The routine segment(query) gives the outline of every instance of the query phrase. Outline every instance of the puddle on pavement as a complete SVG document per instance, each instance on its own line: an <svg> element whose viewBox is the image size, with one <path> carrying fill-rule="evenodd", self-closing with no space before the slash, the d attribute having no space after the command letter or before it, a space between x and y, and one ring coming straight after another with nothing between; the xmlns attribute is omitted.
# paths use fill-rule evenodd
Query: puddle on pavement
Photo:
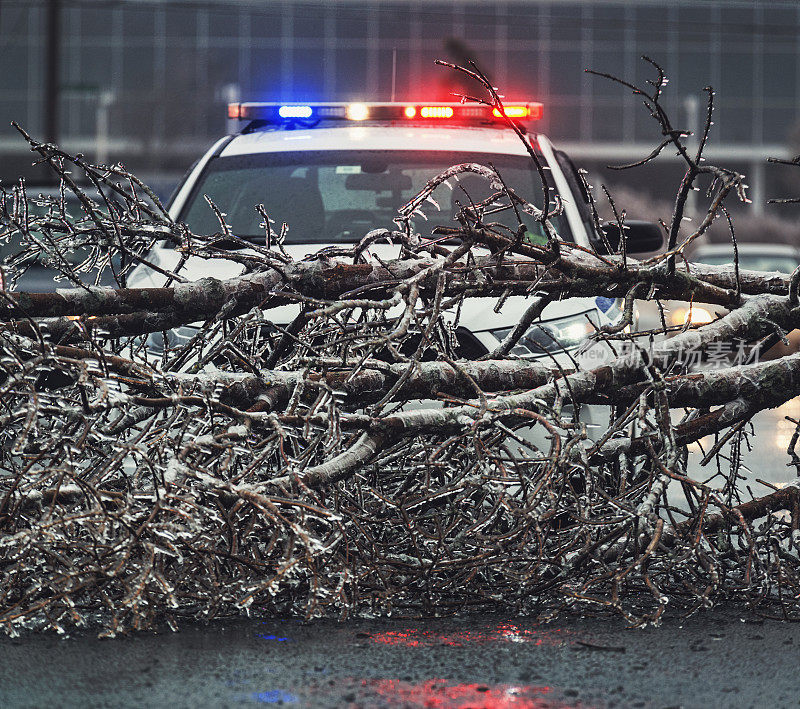
<svg viewBox="0 0 800 709"><path fill-rule="evenodd" d="M565 702L552 687L504 683L498 684L452 682L441 678L433 678L416 682L397 679L361 679L345 677L322 685L309 684L301 696L283 690L273 689L251 693L247 698L250 702L266 704L297 704L301 706L312 706L330 701L335 698L341 699L341 706L356 707L422 707L440 709L575 709L589 706L581 703Z"/></svg>
<svg viewBox="0 0 800 709"><path fill-rule="evenodd" d="M552 687L505 683L457 682L442 678L432 678L412 681L408 678L363 678L348 676L333 677L329 668L319 666L301 687L289 689L278 686L260 688L250 683L249 691L244 691L246 684L228 685L238 689L237 699L244 703L309 706L334 704L355 707L432 707L440 709L502 709L506 707L545 709L560 707L584 707L588 705L566 701L561 693ZM451 623L398 623L389 629L384 628L371 631L364 627L354 634L352 627L335 626L329 632L345 634L356 642L387 648L430 648L439 646L457 648L515 643L556 647L572 642L583 635L563 628L545 626L525 627L520 623L504 620L493 623L478 623L453 628ZM291 628L278 622L264 621L254 636L271 644L286 646L304 638L292 636Z"/></svg>
<svg viewBox="0 0 800 709"><path fill-rule="evenodd" d="M482 709L502 709L506 707L521 707L536 709L575 706L564 703L549 695L553 694L552 688L544 686L505 684L490 685L478 683L453 683L443 679L431 679L417 683L391 679L362 680L362 686L368 695L372 694L386 706L434 707L444 709L469 708Z"/></svg>

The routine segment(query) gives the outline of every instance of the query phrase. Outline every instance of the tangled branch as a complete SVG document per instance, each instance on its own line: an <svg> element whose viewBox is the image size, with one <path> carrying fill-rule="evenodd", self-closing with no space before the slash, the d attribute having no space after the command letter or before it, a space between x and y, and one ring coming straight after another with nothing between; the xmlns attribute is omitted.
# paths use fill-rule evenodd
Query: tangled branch
<svg viewBox="0 0 800 709"><path fill-rule="evenodd" d="M800 487L795 482L760 499L746 499L736 475L693 479L687 468L688 444L713 436L709 460L747 439L747 420L800 394L800 355L710 371L691 370L682 354L737 340L761 346L800 325L795 276L683 263L676 259L721 211L730 192L744 198L741 175L701 163L713 106L697 152L690 154L660 103L665 79L659 67L651 91L624 83L645 101L664 138L643 164L672 144L687 161L664 253L645 262L631 257L623 237L617 250L591 251L561 239L552 221L563 208L539 162L545 203L537 206L489 167L471 163L452 167L432 180L400 211L397 228L369 232L359 244L324 250L301 262L289 258L262 208L266 245L240 243L218 208L219 233L199 235L171 219L149 190L121 166L98 166L23 134L33 150L62 180L62 198L41 202L20 184L0 194L0 240L18 245L4 264L0 315L0 624L11 634L30 627L68 628L97 621L111 634L190 616L205 618L240 612L316 615L437 613L500 608L529 613L602 608L621 613L633 623L658 622L670 602L686 611L731 598L796 618L800 576ZM592 320L582 349L542 343L544 309L558 299L591 296L620 300L616 315ZM482 175L493 196L460 208L451 227L427 235L415 232L411 216L426 208L434 188L465 173ZM731 312L708 325L632 333L634 300L678 299L722 305ZM495 349L479 348L459 321L465 301L493 298L498 310L511 298L527 299L519 325L502 334ZM53 269L75 287L48 294L16 292L12 285L34 263ZM702 175L712 178L707 215L693 233L680 237L687 192ZM190 258L233 261L242 275L191 281L181 273ZM163 287L126 288L127 279L135 266L161 275ZM180 255L171 269L148 256L157 241L167 241ZM371 247L386 237L401 245L401 258L384 262ZM541 222L546 246L527 240L521 212ZM118 289L83 283L83 274L111 269ZM469 72L504 116L500 95L474 66ZM517 230L490 221L497 211L516 214ZM535 330L541 351L518 355ZM78 196L81 214L69 214L64 194ZM272 315L287 304L295 308L288 321ZM587 414L602 426L588 429Z"/></svg>

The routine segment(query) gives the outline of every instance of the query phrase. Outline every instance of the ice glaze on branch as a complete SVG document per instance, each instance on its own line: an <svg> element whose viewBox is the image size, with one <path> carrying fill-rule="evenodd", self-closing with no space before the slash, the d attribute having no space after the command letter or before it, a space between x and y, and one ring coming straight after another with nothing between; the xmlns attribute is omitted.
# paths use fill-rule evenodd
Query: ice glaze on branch
<svg viewBox="0 0 800 709"><path fill-rule="evenodd" d="M718 600L739 599L800 616L800 501L794 484L752 500L743 481L739 450L751 440L747 422L760 410L778 405L800 393L800 356L689 372L681 353L707 351L715 344L776 338L800 325L796 277L680 262L675 258L723 209L730 192L742 195L739 175L699 164L709 125L693 155L661 105L666 75L657 67L653 90L640 91L664 131L648 162L666 147L676 147L689 167L675 207L669 251L643 263L626 253L602 255L561 240L549 219L562 209L528 140L546 204L534 205L497 171L472 163L455 166L429 182L397 217L401 230L376 229L354 246L342 245L297 262L280 248L263 207L255 206L268 229L266 246L242 243L219 212L220 233L197 235L139 196L149 192L120 166L97 166L29 138L31 147L78 197L84 214L68 217L63 197L46 201L46 216L32 217L24 184L0 195L0 238L20 240L20 251L3 265L0 323L0 626L13 633L30 626L65 630L100 612L107 634L166 622L254 610L267 614L328 615L494 610L518 612L599 607L621 613L633 623L657 622L669 604L685 613ZM103 289L84 284L68 253L88 248L87 268L112 268L118 285L159 239L168 239L179 253L173 270L152 266L166 285L148 289ZM429 234L415 233L412 216L425 208L432 189L463 171L482 176L494 192L490 201L467 199L452 223ZM646 336L632 332L635 299L677 299L718 305L731 311L715 321L683 332L664 325ZM558 300L581 297L596 319L591 349L542 345L559 330ZM9 286L29 262L57 267L78 288L47 294L20 293ZM683 237L675 224L694 178L704 173L718 180L701 225ZM231 260L245 270L239 277L188 282L183 269L190 258ZM706 436L705 462L725 462L706 477L688 465L688 444ZM539 220L547 246L529 243L520 215L526 211ZM503 99L483 72L466 68L500 112ZM399 246L400 259L381 261L371 247L384 238ZM477 297L487 316L468 331L463 313ZM491 223L496 202L519 222L516 228ZM624 309L606 301L603 320L596 297L627 299ZM797 470L798 423L788 453ZM69 175L83 171L97 198ZM493 348L485 331L508 334ZM541 356L516 358L520 345ZM295 304L291 315L275 308Z"/></svg>

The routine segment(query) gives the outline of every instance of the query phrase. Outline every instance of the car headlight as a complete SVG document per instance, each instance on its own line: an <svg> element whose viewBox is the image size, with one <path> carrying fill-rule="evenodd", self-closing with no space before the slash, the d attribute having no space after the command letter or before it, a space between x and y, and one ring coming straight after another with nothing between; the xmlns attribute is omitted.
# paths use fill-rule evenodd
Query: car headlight
<svg viewBox="0 0 800 709"><path fill-rule="evenodd" d="M681 307L676 308L672 313L670 318L673 326L684 326L687 322L693 325L703 325L712 322L714 319L713 315L706 309L698 306L692 306L691 308Z"/></svg>
<svg viewBox="0 0 800 709"><path fill-rule="evenodd" d="M594 311L588 311L577 315L536 323L521 337L510 353L517 356L530 357L542 356L549 353L557 353L577 348L595 331L597 323L597 317ZM500 342L511 332L513 328L504 328L490 331Z"/></svg>

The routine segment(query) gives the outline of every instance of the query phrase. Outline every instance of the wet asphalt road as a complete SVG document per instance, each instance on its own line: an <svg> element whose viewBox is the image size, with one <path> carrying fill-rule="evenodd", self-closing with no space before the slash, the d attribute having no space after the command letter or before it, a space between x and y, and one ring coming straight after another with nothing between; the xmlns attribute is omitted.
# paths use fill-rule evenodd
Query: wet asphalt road
<svg viewBox="0 0 800 709"><path fill-rule="evenodd" d="M264 704L306 707L470 707L490 709L506 707L797 707L800 690L796 667L800 658L800 625L758 620L751 615L714 610L683 620L667 620L661 628L627 629L621 619L575 619L544 625L529 620L494 618L406 622L402 621L316 622L306 625L295 622L244 620L189 627L176 634L142 634L108 641L85 636L61 640L48 634L0 640L0 704L4 707L228 707Z"/></svg>

